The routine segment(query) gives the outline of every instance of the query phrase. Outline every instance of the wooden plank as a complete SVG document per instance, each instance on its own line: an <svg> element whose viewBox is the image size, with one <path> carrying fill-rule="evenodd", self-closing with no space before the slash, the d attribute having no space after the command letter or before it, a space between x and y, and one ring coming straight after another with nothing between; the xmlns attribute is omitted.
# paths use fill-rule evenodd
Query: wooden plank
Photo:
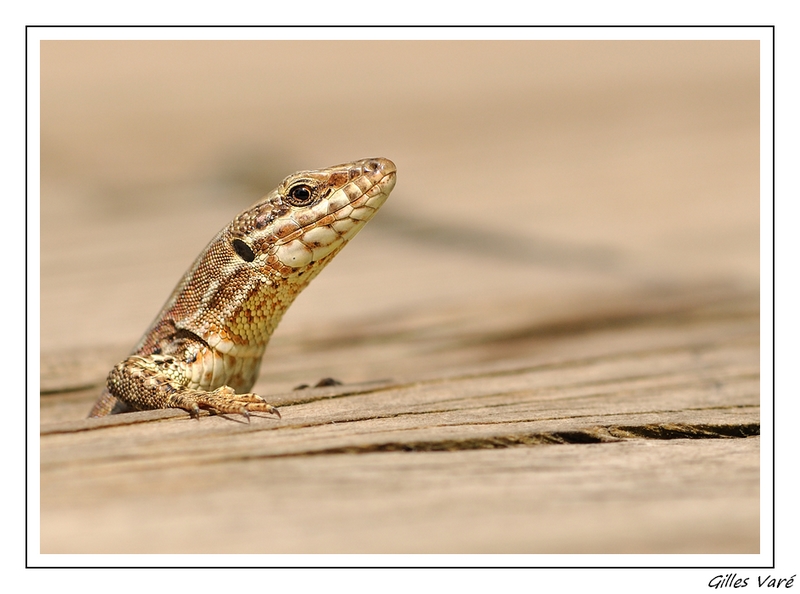
<svg viewBox="0 0 800 594"><path fill-rule="evenodd" d="M758 438L730 440L646 441L450 452L383 453L282 458L230 459L223 464L193 463L136 468L136 461L48 473L42 494L42 553L647 553L756 553L759 549Z"/></svg>
<svg viewBox="0 0 800 594"><path fill-rule="evenodd" d="M150 411L97 420L54 420L41 426L42 551L52 552L757 552L759 544L758 451L759 416L758 317L749 298L735 304L705 305L665 317L658 313L621 324L595 324L583 332L568 332L555 341L547 331L512 337L516 356L477 365L468 354L478 341L474 335L459 351L471 362L446 374L422 373L406 380L349 385L277 394L284 419L254 414L249 424L234 416L205 416L198 421L179 411ZM85 406L96 393L86 391L70 396ZM483 335L484 346L498 340L495 332ZM364 356L376 346L350 347ZM543 335L552 349L540 353ZM42 402L55 401L65 396L46 396ZM259 501L251 512L247 501Z"/></svg>

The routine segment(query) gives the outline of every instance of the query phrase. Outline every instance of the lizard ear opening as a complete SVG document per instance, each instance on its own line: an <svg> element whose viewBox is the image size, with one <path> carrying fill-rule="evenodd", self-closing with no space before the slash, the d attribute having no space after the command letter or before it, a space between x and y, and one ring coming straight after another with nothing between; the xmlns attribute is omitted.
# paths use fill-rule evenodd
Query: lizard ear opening
<svg viewBox="0 0 800 594"><path fill-rule="evenodd" d="M251 262L255 260L255 255L251 247L246 243L240 239L237 238L232 241L232 245L237 254L246 262Z"/></svg>

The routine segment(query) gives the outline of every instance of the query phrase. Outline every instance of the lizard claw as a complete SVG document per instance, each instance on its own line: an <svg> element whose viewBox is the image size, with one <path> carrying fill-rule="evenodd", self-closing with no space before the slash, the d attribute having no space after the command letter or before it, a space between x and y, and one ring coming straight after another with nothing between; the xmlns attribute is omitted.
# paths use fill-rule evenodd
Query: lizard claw
<svg viewBox="0 0 800 594"><path fill-rule="evenodd" d="M237 394L229 386L223 386L212 392L208 392L197 390L186 390L172 394L168 403L168 407L181 408L188 411L193 418L199 418L200 409L207 409L216 414L242 414L250 423L250 412L266 412L281 418L280 412L273 406L269 404L260 396L251 393Z"/></svg>

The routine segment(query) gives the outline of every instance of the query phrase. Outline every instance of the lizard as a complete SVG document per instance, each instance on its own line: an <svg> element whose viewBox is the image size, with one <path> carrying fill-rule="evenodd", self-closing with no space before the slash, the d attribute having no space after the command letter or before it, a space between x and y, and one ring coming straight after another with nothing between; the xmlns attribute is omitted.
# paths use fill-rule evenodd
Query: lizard
<svg viewBox="0 0 800 594"><path fill-rule="evenodd" d="M394 162L383 158L370 158L317 170L299 171L285 178L278 187L238 215L212 239L178 283L164 306L128 357L116 365L108 375L105 386L88 417L96 417L138 410L173 408L187 410L194 419L202 408L218 414L240 414L249 419L251 411L265 412L281 417L278 409L250 391L259 374L263 353L275 328L294 299L372 217L391 193L397 177Z"/></svg>

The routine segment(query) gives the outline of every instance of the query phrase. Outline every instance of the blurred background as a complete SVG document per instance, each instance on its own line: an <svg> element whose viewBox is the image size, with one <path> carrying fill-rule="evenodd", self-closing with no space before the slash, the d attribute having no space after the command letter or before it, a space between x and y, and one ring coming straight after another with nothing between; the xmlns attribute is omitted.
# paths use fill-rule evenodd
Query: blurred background
<svg viewBox="0 0 800 594"><path fill-rule="evenodd" d="M301 337L447 325L542 323L607 303L699 293L757 294L759 282L759 41L45 41L41 43L41 342L43 355L94 347L118 357L135 344L192 260L223 225L292 172L375 156L391 158L398 166L397 188L379 214L297 301L274 336L278 343ZM388 371L364 366L346 380L374 379Z"/></svg>
<svg viewBox="0 0 800 594"><path fill-rule="evenodd" d="M41 45L41 389L41 540L43 552L515 552L758 553L760 549L759 439L641 439L618 443L469 450L475 437L598 423L759 423L759 41L43 41ZM81 425L110 368L137 342L187 268L218 230L292 172L376 156L391 158L399 168L396 188L380 212L295 302L274 336L254 390L285 410L285 421L240 426L220 417L196 423L142 423L94 431ZM459 437L466 450L282 456L327 448L410 439L440 445ZM392 379L396 388L339 398L290 391L323 376L353 382ZM279 513L243 513L255 502Z"/></svg>

